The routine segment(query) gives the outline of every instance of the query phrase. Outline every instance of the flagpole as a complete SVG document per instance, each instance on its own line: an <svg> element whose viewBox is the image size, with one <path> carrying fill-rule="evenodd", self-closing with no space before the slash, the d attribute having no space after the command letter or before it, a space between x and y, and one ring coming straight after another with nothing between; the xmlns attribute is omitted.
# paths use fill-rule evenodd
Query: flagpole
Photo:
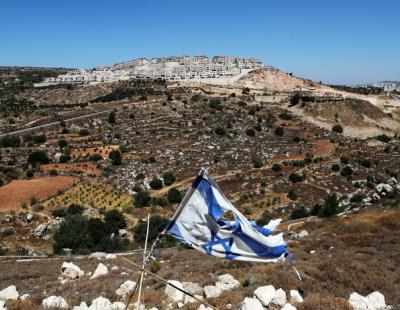
<svg viewBox="0 0 400 310"><path fill-rule="evenodd" d="M147 221L147 228L145 241L145 245L143 255L143 261L142 268L146 267L145 266L146 255L148 239L149 231L150 218L150 214L148 214ZM139 310L140 309L141 295L143 279L144 275L144 271L141 272L141 273L139 289L138 296L137 306L137 310Z"/></svg>
<svg viewBox="0 0 400 310"><path fill-rule="evenodd" d="M187 202L196 189L192 187L191 187L189 191L187 192L182 201L178 207L170 222L165 226L162 232L158 234L156 238L152 244L145 259L143 263L144 268L147 264L147 263L155 249L157 244L160 240L166 233L179 216ZM138 285L136 284L134 288L129 297L128 301L126 305L125 310L127 310L129 302L135 293L135 292L138 287ZM201 169L198 174L198 177L203 176L206 171L206 169L202 168ZM140 281L141 276L137 279L136 283Z"/></svg>

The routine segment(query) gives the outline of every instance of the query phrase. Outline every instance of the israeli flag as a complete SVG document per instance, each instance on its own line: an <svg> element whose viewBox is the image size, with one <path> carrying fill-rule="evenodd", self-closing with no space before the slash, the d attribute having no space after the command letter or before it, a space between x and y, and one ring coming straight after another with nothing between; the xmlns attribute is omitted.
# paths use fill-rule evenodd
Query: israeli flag
<svg viewBox="0 0 400 310"><path fill-rule="evenodd" d="M285 256L289 255L286 251L287 246L283 239L282 234L272 235L273 230L278 226L281 220L273 220L263 227L256 226L255 222L249 221L229 202L218 186L207 173L205 170L201 170L179 207L166 228L167 231L183 243L206 254L224 258L245 261L268 262L282 260ZM233 216L233 221L224 220L223 215L230 211Z"/></svg>

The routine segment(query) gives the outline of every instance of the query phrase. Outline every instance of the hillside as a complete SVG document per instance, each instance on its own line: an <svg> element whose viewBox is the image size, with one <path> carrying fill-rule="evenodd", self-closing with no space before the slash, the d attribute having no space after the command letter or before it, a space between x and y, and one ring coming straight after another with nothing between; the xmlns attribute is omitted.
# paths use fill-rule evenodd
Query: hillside
<svg viewBox="0 0 400 310"><path fill-rule="evenodd" d="M316 83L312 81L297 77L292 76L275 68L264 68L251 71L249 74L236 81L235 85L242 87L248 87L252 89L264 89L270 91L287 92L291 92L297 90L319 90L328 91L333 90L326 86Z"/></svg>

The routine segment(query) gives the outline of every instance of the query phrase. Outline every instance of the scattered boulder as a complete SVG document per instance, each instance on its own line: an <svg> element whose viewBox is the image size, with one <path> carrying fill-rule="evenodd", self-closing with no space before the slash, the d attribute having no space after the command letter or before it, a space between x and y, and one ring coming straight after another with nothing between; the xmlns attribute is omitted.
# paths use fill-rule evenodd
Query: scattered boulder
<svg viewBox="0 0 400 310"><path fill-rule="evenodd" d="M127 296L132 293L136 285L136 282L129 280L128 280L121 284L120 286L116 291L116 295L123 298L126 296Z"/></svg>
<svg viewBox="0 0 400 310"><path fill-rule="evenodd" d="M5 305L5 301L1 300L0 301L0 310L8 310L4 307Z"/></svg>
<svg viewBox="0 0 400 310"><path fill-rule="evenodd" d="M39 238L41 238L50 233L50 232L53 227L53 225L51 221L49 221L49 222L41 224L34 229L33 231L33 235Z"/></svg>
<svg viewBox="0 0 400 310"><path fill-rule="evenodd" d="M112 310L125 310L126 306L124 303L120 302L114 302L113 304L112 302L111 309Z"/></svg>
<svg viewBox="0 0 400 310"><path fill-rule="evenodd" d="M12 285L0 291L0 301L15 300L16 300L19 298L19 294L16 288L16 286Z"/></svg>
<svg viewBox="0 0 400 310"><path fill-rule="evenodd" d="M204 294L207 299L210 298L215 298L220 296L222 292L220 289L215 286L211 286L205 286L204 289Z"/></svg>
<svg viewBox="0 0 400 310"><path fill-rule="evenodd" d="M385 300L384 295L379 292L375 291L367 296L368 297L365 297L355 292L351 294L348 301L355 310L382 310L391 309L388 305L387 307Z"/></svg>
<svg viewBox="0 0 400 310"><path fill-rule="evenodd" d="M99 264L95 271L91 277L91 279L98 278L96 277L102 276L108 274L108 270L107 266L103 265L105 264L100 263Z"/></svg>
<svg viewBox="0 0 400 310"><path fill-rule="evenodd" d="M240 282L233 277L233 276L229 274L225 274L217 277L219 281L217 282L216 282L215 286L222 291L225 290L230 290L240 286Z"/></svg>
<svg viewBox="0 0 400 310"><path fill-rule="evenodd" d="M133 234L128 231L125 229L119 229L118 233L120 237L125 238L127 238L131 243L133 240Z"/></svg>
<svg viewBox="0 0 400 310"><path fill-rule="evenodd" d="M67 303L63 297L57 296L51 296L47 298L45 298L42 302L42 306L45 310L50 309L68 309L69 307Z"/></svg>
<svg viewBox="0 0 400 310"><path fill-rule="evenodd" d="M394 177L390 177L387 181L388 184L392 186L396 186L394 185L398 184L397 179Z"/></svg>
<svg viewBox="0 0 400 310"><path fill-rule="evenodd" d="M309 236L309 234L307 230L301 230L299 234L297 235L299 239L300 238L304 238Z"/></svg>
<svg viewBox="0 0 400 310"><path fill-rule="evenodd" d="M290 299L292 303L302 303L304 301L302 296L301 295L298 291L299 290L290 290Z"/></svg>
<svg viewBox="0 0 400 310"><path fill-rule="evenodd" d="M280 288L281 289L276 290L274 296L273 300L272 298L272 303L278 305L282 307L286 304L287 300L286 294L284 290Z"/></svg>
<svg viewBox="0 0 400 310"><path fill-rule="evenodd" d="M93 300L88 310L99 310L97 309L111 310L111 306L112 304L109 299L108 299L101 296Z"/></svg>
<svg viewBox="0 0 400 310"><path fill-rule="evenodd" d="M263 305L264 306L268 306L272 299L274 298L275 294L275 287L272 285L267 285L269 286L265 286L257 288L254 292L255 297L259 299Z"/></svg>
<svg viewBox="0 0 400 310"><path fill-rule="evenodd" d="M188 282L182 282L182 283L184 290L194 295L196 294L201 295L203 295L203 289L198 283Z"/></svg>
<svg viewBox="0 0 400 310"><path fill-rule="evenodd" d="M31 295L26 293L27 294L24 294L21 296L20 297L21 300L24 301L25 301L31 298Z"/></svg>
<svg viewBox="0 0 400 310"><path fill-rule="evenodd" d="M296 307L295 307L289 303L287 303L280 309L283 310L297 310Z"/></svg>
<svg viewBox="0 0 400 310"><path fill-rule="evenodd" d="M91 253L88 257L90 259L95 258L99 260L107 258L106 257L107 253L101 252L93 252L95 253Z"/></svg>
<svg viewBox="0 0 400 310"><path fill-rule="evenodd" d="M384 295L379 292L375 291L367 296L366 297L368 301L371 308L374 309L382 309L386 308L385 298Z"/></svg>
<svg viewBox="0 0 400 310"><path fill-rule="evenodd" d="M87 302L81 302L79 306L75 306L74 305L73 310L85 310L89 309L89 308L86 303Z"/></svg>
<svg viewBox="0 0 400 310"><path fill-rule="evenodd" d="M377 194L378 192L381 196L387 194L385 193L389 193L393 192L393 188L392 186L388 184L381 183L377 185L376 186L375 190L376 188Z"/></svg>
<svg viewBox="0 0 400 310"><path fill-rule="evenodd" d="M84 275L84 271L83 271L76 265L71 262L70 263L66 262L65 262L62 264L61 271L63 278L71 280L79 279L80 278Z"/></svg>
<svg viewBox="0 0 400 310"><path fill-rule="evenodd" d="M179 302L183 301L184 297L184 293L178 290L172 286L171 285L167 285L165 289L165 294L166 294L169 301L174 302ZM169 280L168 282L181 289L183 289L183 285L178 281L173 280Z"/></svg>
<svg viewBox="0 0 400 310"><path fill-rule="evenodd" d="M240 309L243 310L264 310L264 308L261 302L256 298L250 298L246 297L244 300Z"/></svg>
<svg viewBox="0 0 400 310"><path fill-rule="evenodd" d="M209 307L204 305L205 304L201 304L198 308L198 310L213 310L213 309Z"/></svg>

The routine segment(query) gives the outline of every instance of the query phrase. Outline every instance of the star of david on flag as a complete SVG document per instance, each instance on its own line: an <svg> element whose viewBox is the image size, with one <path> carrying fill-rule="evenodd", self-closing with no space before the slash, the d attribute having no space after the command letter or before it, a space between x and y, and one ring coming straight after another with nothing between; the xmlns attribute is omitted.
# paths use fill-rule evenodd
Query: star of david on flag
<svg viewBox="0 0 400 310"><path fill-rule="evenodd" d="M289 255L286 244L283 239L282 233L273 234L274 229L279 225L281 219L273 220L263 227L257 226L255 222L247 220L228 200L214 181L205 170L201 170L191 187L166 228L168 232L183 243L206 254L233 260L268 262L282 260ZM231 212L234 219L230 221L222 219L227 212Z"/></svg>

